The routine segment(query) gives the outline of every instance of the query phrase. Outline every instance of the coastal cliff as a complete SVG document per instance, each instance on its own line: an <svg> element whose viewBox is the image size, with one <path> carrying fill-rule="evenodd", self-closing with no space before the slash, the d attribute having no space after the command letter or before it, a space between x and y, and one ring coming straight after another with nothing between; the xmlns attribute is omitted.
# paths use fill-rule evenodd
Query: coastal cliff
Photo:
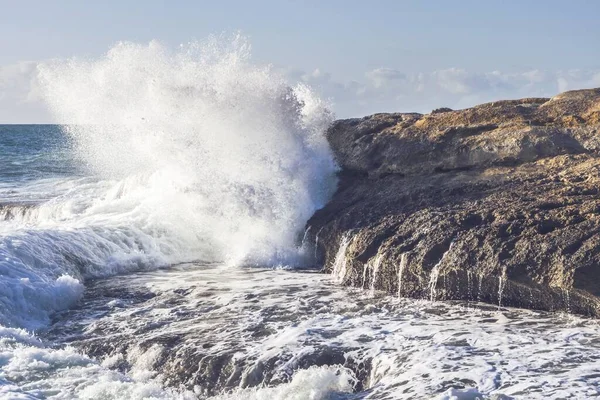
<svg viewBox="0 0 600 400"><path fill-rule="evenodd" d="M321 262L343 284L384 291L398 296L439 300L480 301L500 305L600 316L600 112L600 88L566 92L552 98L536 98L488 103L464 110L439 109L427 114L407 113L377 114L363 118L336 121L326 135L340 167L338 190L329 203L307 222Z"/></svg>

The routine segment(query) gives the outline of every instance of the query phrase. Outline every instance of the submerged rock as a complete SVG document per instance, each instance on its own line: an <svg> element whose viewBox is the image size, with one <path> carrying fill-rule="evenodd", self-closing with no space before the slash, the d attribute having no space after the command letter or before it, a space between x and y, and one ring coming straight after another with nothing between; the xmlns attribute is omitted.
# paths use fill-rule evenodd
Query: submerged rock
<svg viewBox="0 0 600 400"><path fill-rule="evenodd" d="M459 111L449 110L423 115L414 113L378 114L363 118L336 121L328 132L328 138L341 169L338 191L327 205L316 213L308 223L326 272L333 272L343 284L381 290L401 296L438 300L457 299L545 310L561 310L600 317L600 121L600 88L567 92L550 99L538 98L494 102Z"/></svg>

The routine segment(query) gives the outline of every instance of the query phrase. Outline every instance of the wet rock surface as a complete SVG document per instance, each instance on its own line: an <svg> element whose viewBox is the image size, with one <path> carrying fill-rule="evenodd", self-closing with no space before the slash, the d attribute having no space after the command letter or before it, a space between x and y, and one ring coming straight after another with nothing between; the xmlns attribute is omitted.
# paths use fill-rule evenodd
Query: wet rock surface
<svg viewBox="0 0 600 400"><path fill-rule="evenodd" d="M600 88L563 93L551 99L528 99L494 102L459 111L444 109L428 114L378 114L364 118L337 121L328 132L328 138L341 168L339 189L331 201L307 223L326 271L333 272L343 284L382 290L401 296L439 300L450 299L471 300L543 310L559 310L597 316L600 312Z"/></svg>

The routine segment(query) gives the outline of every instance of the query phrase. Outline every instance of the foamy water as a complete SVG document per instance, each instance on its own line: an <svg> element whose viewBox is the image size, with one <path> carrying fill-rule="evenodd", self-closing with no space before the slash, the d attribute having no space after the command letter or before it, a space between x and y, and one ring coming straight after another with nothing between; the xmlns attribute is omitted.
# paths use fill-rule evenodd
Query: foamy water
<svg viewBox="0 0 600 400"><path fill-rule="evenodd" d="M70 398L95 399L372 399L457 398L587 398L598 395L600 329L594 320L524 311L406 300L338 287L329 276L315 273L314 248L302 240L307 219L328 200L336 186L336 167L323 133L333 118L326 106L308 87L290 85L270 67L253 64L248 43L241 37L207 39L172 50L153 42L149 44L120 43L98 59L56 61L40 66L38 86L62 126L0 126L0 334L0 397L11 399ZM344 276L347 239L340 245L333 278Z"/></svg>
<svg viewBox="0 0 600 400"><path fill-rule="evenodd" d="M222 266L183 265L166 270L129 275L127 280L117 277L93 282L79 307L60 313L51 329L40 334L43 341L59 344L59 350L44 349L18 356L5 369L13 375L29 356L30 367L40 362L41 366L23 368L19 377L30 391L55 389L58 398L143 398L151 394L157 398L244 399L504 399L591 398L600 395L600 326L597 321L572 316L495 307L472 303L451 304L401 299L360 290L340 288L329 276L314 273L259 269L233 269ZM47 372L40 380L39 368Z"/></svg>

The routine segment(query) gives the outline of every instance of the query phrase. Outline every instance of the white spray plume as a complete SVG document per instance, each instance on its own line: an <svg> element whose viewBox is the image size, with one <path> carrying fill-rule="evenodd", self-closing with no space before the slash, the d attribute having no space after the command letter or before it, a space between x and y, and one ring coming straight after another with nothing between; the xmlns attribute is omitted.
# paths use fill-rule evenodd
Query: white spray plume
<svg viewBox="0 0 600 400"><path fill-rule="evenodd" d="M302 263L296 240L309 217L327 201L335 187L335 164L324 133L333 118L326 105L306 86L291 87L270 68L251 64L249 43L239 35L232 38L215 37L185 45L173 52L155 41L147 45L119 43L100 59L59 61L39 66L39 79L44 96L59 123L68 123L66 130L80 159L104 180L117 180L113 188L100 196L102 204L95 207L155 238L169 262L180 262L192 258L235 264L269 265Z"/></svg>

